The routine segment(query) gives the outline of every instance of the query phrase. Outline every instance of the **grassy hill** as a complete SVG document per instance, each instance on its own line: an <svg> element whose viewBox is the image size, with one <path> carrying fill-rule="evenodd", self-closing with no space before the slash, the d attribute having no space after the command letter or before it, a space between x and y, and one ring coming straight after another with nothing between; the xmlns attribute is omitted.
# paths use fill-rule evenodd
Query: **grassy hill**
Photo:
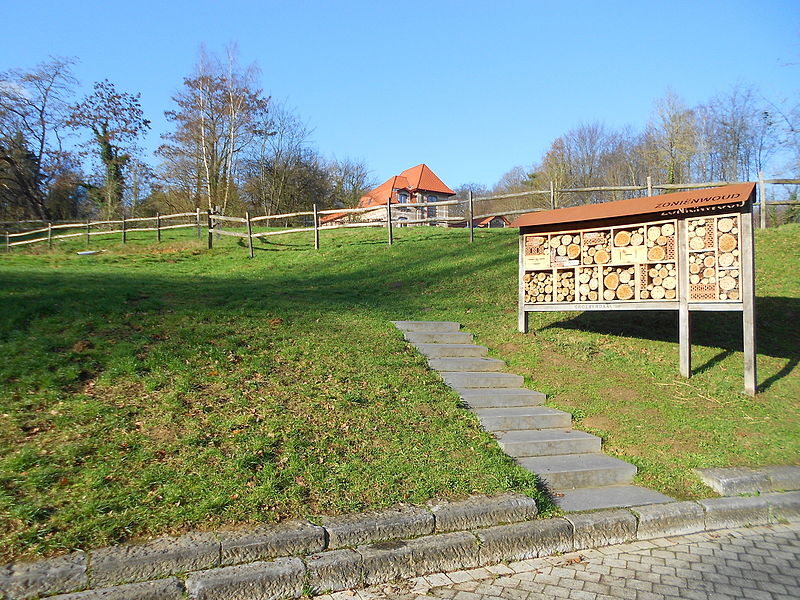
<svg viewBox="0 0 800 600"><path fill-rule="evenodd" d="M763 390L756 399L742 395L741 328L737 312L695 315L695 377L686 381L677 374L677 318L671 313L543 313L531 316L531 334L516 333L516 231L480 231L470 246L465 231L424 228L397 230L395 246L387 247L383 230L324 233L321 252L314 251L310 237L297 236L258 246L255 260L231 237L210 252L188 234L174 233L157 247L148 234L131 234L131 244L98 243L108 250L96 256L77 256L78 242L0 255L0 559L41 555L161 533L341 512L511 489L535 495L535 479L507 459L421 358L408 349L390 319L444 319L458 321L533 387L549 394L548 405L572 411L580 427L604 437L606 451L639 465L639 482L681 499L710 494L691 473L691 467L796 463L800 460L800 378L798 372L800 301L800 225L757 232L759 382Z"/></svg>

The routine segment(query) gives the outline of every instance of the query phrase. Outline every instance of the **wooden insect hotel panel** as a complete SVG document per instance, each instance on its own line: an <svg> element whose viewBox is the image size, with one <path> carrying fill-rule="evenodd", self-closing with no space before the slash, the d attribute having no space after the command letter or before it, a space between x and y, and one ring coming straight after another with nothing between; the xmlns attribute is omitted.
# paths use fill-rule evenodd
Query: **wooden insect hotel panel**
<svg viewBox="0 0 800 600"><path fill-rule="evenodd" d="M677 283L676 256L676 220L642 224L635 227L614 227L541 234L528 234L523 236L523 284L526 303L600 302L675 299Z"/></svg>
<svg viewBox="0 0 800 600"><path fill-rule="evenodd" d="M747 361L753 362L744 388L754 393L754 353L752 203L755 196L755 184L747 183L707 189L532 213L522 216L512 225L520 228L519 314L521 331L527 331L527 312L547 310L677 310L681 315L681 370L685 375L691 371L685 358L684 337L688 339L688 311L729 310L743 312Z"/></svg>

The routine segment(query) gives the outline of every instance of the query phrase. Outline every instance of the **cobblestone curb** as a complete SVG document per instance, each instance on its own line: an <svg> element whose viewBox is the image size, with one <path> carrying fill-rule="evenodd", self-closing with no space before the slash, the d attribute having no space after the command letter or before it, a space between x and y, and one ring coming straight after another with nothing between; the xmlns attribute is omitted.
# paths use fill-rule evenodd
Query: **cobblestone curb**
<svg viewBox="0 0 800 600"><path fill-rule="evenodd" d="M479 497L460 503L432 504L430 508L408 507L326 520L322 527L303 521L233 532L193 533L175 538L160 538L146 544L97 549L34 563L19 563L0 567L0 599L27 600L46 597L50 600L180 598L185 592L190 600L242 599L265 600L298 597L307 592L318 594L444 571L473 568L513 560L523 560L635 540L643 540L729 528L781 522L800 522L800 492L790 492L634 507L625 509L569 514L564 518L530 520L536 513L529 500L518 496ZM437 513L446 515L437 528ZM346 542L355 548L341 549ZM448 531L457 524L461 531Z"/></svg>

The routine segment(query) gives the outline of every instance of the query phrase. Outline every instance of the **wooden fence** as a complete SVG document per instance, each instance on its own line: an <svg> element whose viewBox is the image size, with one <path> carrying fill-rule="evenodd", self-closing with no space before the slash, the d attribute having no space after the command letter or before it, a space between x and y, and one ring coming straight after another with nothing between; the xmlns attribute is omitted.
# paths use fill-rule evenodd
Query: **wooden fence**
<svg viewBox="0 0 800 600"><path fill-rule="evenodd" d="M555 189L552 181L548 190L535 190L490 196L474 197L471 191L465 200L395 204L390 203L364 208L318 210L316 203L312 210L274 215L236 217L221 215L212 210L201 213L199 208L192 212L104 221L86 221L82 223L47 223L45 227L17 232L5 231L5 248L8 253L12 247L47 242L51 248L54 240L85 237L87 246L92 236L107 235L120 235L123 243L127 242L127 235L132 232L155 231L157 241L161 241L161 232L165 230L195 227L197 237L201 237L203 227L207 229L207 246L212 249L215 236L229 236L246 240L250 258L254 256L254 239L306 232L314 232L314 249L320 249L320 233L336 229L374 227L387 228L387 244L393 244L395 227L426 224L433 225L464 224L469 232L469 242L474 241L475 221L496 216L513 216L556 207L557 194L601 192L645 192L651 197L654 190L670 191L716 187L738 183L723 181L688 184L653 184L648 176L646 185L588 187ZM520 209L487 212L475 211L476 203L505 199L544 196L544 203ZM776 205L799 205L797 201L766 202L766 185L800 185L800 179L767 179L759 178L758 206L760 227L766 227L767 206ZM253 227L273 221L295 219L301 217L309 218L313 226L286 228L269 231L253 232ZM408 215L409 209L427 213L429 208L459 206L465 216L436 216L410 219L397 214ZM368 221L321 223L320 217L335 214L350 218L367 213L376 213ZM243 230L239 231L224 228L227 223L234 224ZM80 228L77 232L61 234L53 232ZM153 226L147 227L139 225L150 221ZM178 218L188 222L171 223ZM31 239L30 235L40 235ZM24 221L17 224L34 222Z"/></svg>

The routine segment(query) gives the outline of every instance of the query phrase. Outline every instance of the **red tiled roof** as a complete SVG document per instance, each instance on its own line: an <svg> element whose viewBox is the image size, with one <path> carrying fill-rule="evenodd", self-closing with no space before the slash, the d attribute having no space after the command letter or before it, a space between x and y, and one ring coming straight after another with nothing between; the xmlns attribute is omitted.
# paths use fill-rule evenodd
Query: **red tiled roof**
<svg viewBox="0 0 800 600"><path fill-rule="evenodd" d="M454 191L444 184L425 163L414 167L407 169L400 174L392 177L360 198L357 207L362 208L385 205L389 197L394 204L398 203L396 191L401 190L406 191L410 194L418 191L427 192L448 196L456 195ZM343 217L348 213L339 213L326 216L321 219L322 223L330 222Z"/></svg>
<svg viewBox="0 0 800 600"><path fill-rule="evenodd" d="M489 224L492 220L496 218L500 218L504 221L506 225L509 225L510 223L509 219L502 215L495 215L493 216L489 216L479 220L475 221L474 224L477 227L481 227Z"/></svg>

